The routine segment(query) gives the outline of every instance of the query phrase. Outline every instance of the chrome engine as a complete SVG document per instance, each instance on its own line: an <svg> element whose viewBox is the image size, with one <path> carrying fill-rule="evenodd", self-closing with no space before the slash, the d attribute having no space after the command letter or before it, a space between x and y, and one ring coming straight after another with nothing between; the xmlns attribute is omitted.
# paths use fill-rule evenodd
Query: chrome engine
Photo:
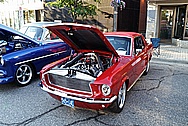
<svg viewBox="0 0 188 126"><path fill-rule="evenodd" d="M76 57L69 61L65 64L59 67L59 68L66 69L67 69L68 73L67 77L68 76L70 77L75 75L77 73L75 72L80 72L91 76L94 77L96 77L100 75L103 71L109 67L110 67L111 62L110 58L103 57L98 55L99 54L93 53L83 53L76 56Z"/></svg>

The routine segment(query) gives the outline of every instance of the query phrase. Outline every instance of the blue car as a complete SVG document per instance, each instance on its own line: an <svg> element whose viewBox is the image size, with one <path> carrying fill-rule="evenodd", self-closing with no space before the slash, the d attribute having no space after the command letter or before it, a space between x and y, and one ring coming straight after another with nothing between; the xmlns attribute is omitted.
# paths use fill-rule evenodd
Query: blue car
<svg viewBox="0 0 188 126"><path fill-rule="evenodd" d="M34 76L34 75L39 74L39 73L43 66L50 63L62 58L63 58L71 54L71 48L65 43L59 39L54 40L42 41L37 41L9 27L0 24L0 84L4 84L12 82L17 82L15 83L19 86L24 86L29 84Z"/></svg>

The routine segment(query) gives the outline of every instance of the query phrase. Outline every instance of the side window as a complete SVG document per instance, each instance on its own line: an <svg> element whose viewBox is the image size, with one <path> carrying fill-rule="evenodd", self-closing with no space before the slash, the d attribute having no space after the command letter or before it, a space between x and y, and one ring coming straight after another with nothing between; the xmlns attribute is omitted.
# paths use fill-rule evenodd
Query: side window
<svg viewBox="0 0 188 126"><path fill-rule="evenodd" d="M134 38L134 48L135 54L136 54L142 51L143 48L144 50L144 43L141 37L141 36Z"/></svg>
<svg viewBox="0 0 188 126"><path fill-rule="evenodd" d="M138 37L139 49L144 49L144 43L142 39L142 37Z"/></svg>
<svg viewBox="0 0 188 126"><path fill-rule="evenodd" d="M53 40L58 39L57 35L56 35L50 31L48 30L46 30L45 35L44 41L45 40Z"/></svg>

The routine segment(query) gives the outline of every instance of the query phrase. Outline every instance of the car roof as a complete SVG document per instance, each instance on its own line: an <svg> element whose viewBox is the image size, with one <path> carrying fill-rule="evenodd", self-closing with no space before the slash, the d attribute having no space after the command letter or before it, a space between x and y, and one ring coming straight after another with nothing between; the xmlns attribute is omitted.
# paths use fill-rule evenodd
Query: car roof
<svg viewBox="0 0 188 126"><path fill-rule="evenodd" d="M132 32L107 32L103 34L106 36L112 36L110 35L114 36L115 35L120 36L133 37L133 38L137 36L138 36L142 35L140 33Z"/></svg>
<svg viewBox="0 0 188 126"><path fill-rule="evenodd" d="M28 23L23 26L30 26L43 27L45 25L54 24L58 22L35 22L31 23Z"/></svg>

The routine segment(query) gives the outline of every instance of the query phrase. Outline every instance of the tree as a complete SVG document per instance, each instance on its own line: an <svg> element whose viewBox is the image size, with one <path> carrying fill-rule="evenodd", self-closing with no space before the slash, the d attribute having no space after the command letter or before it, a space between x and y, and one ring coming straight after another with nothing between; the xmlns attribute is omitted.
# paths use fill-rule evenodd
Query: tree
<svg viewBox="0 0 188 126"><path fill-rule="evenodd" d="M93 4L91 4L87 2L85 1L87 0L57 0L53 2L48 2L47 5L54 6L61 8L67 8L69 13L69 15L70 13L74 21L76 21L78 17L82 17L82 19L87 18L89 16L94 17L92 16L97 15L96 10L97 10L97 6ZM92 0L96 3L100 3L101 0Z"/></svg>
<svg viewBox="0 0 188 126"><path fill-rule="evenodd" d="M2 2L3 4L4 0L0 0L0 2Z"/></svg>

